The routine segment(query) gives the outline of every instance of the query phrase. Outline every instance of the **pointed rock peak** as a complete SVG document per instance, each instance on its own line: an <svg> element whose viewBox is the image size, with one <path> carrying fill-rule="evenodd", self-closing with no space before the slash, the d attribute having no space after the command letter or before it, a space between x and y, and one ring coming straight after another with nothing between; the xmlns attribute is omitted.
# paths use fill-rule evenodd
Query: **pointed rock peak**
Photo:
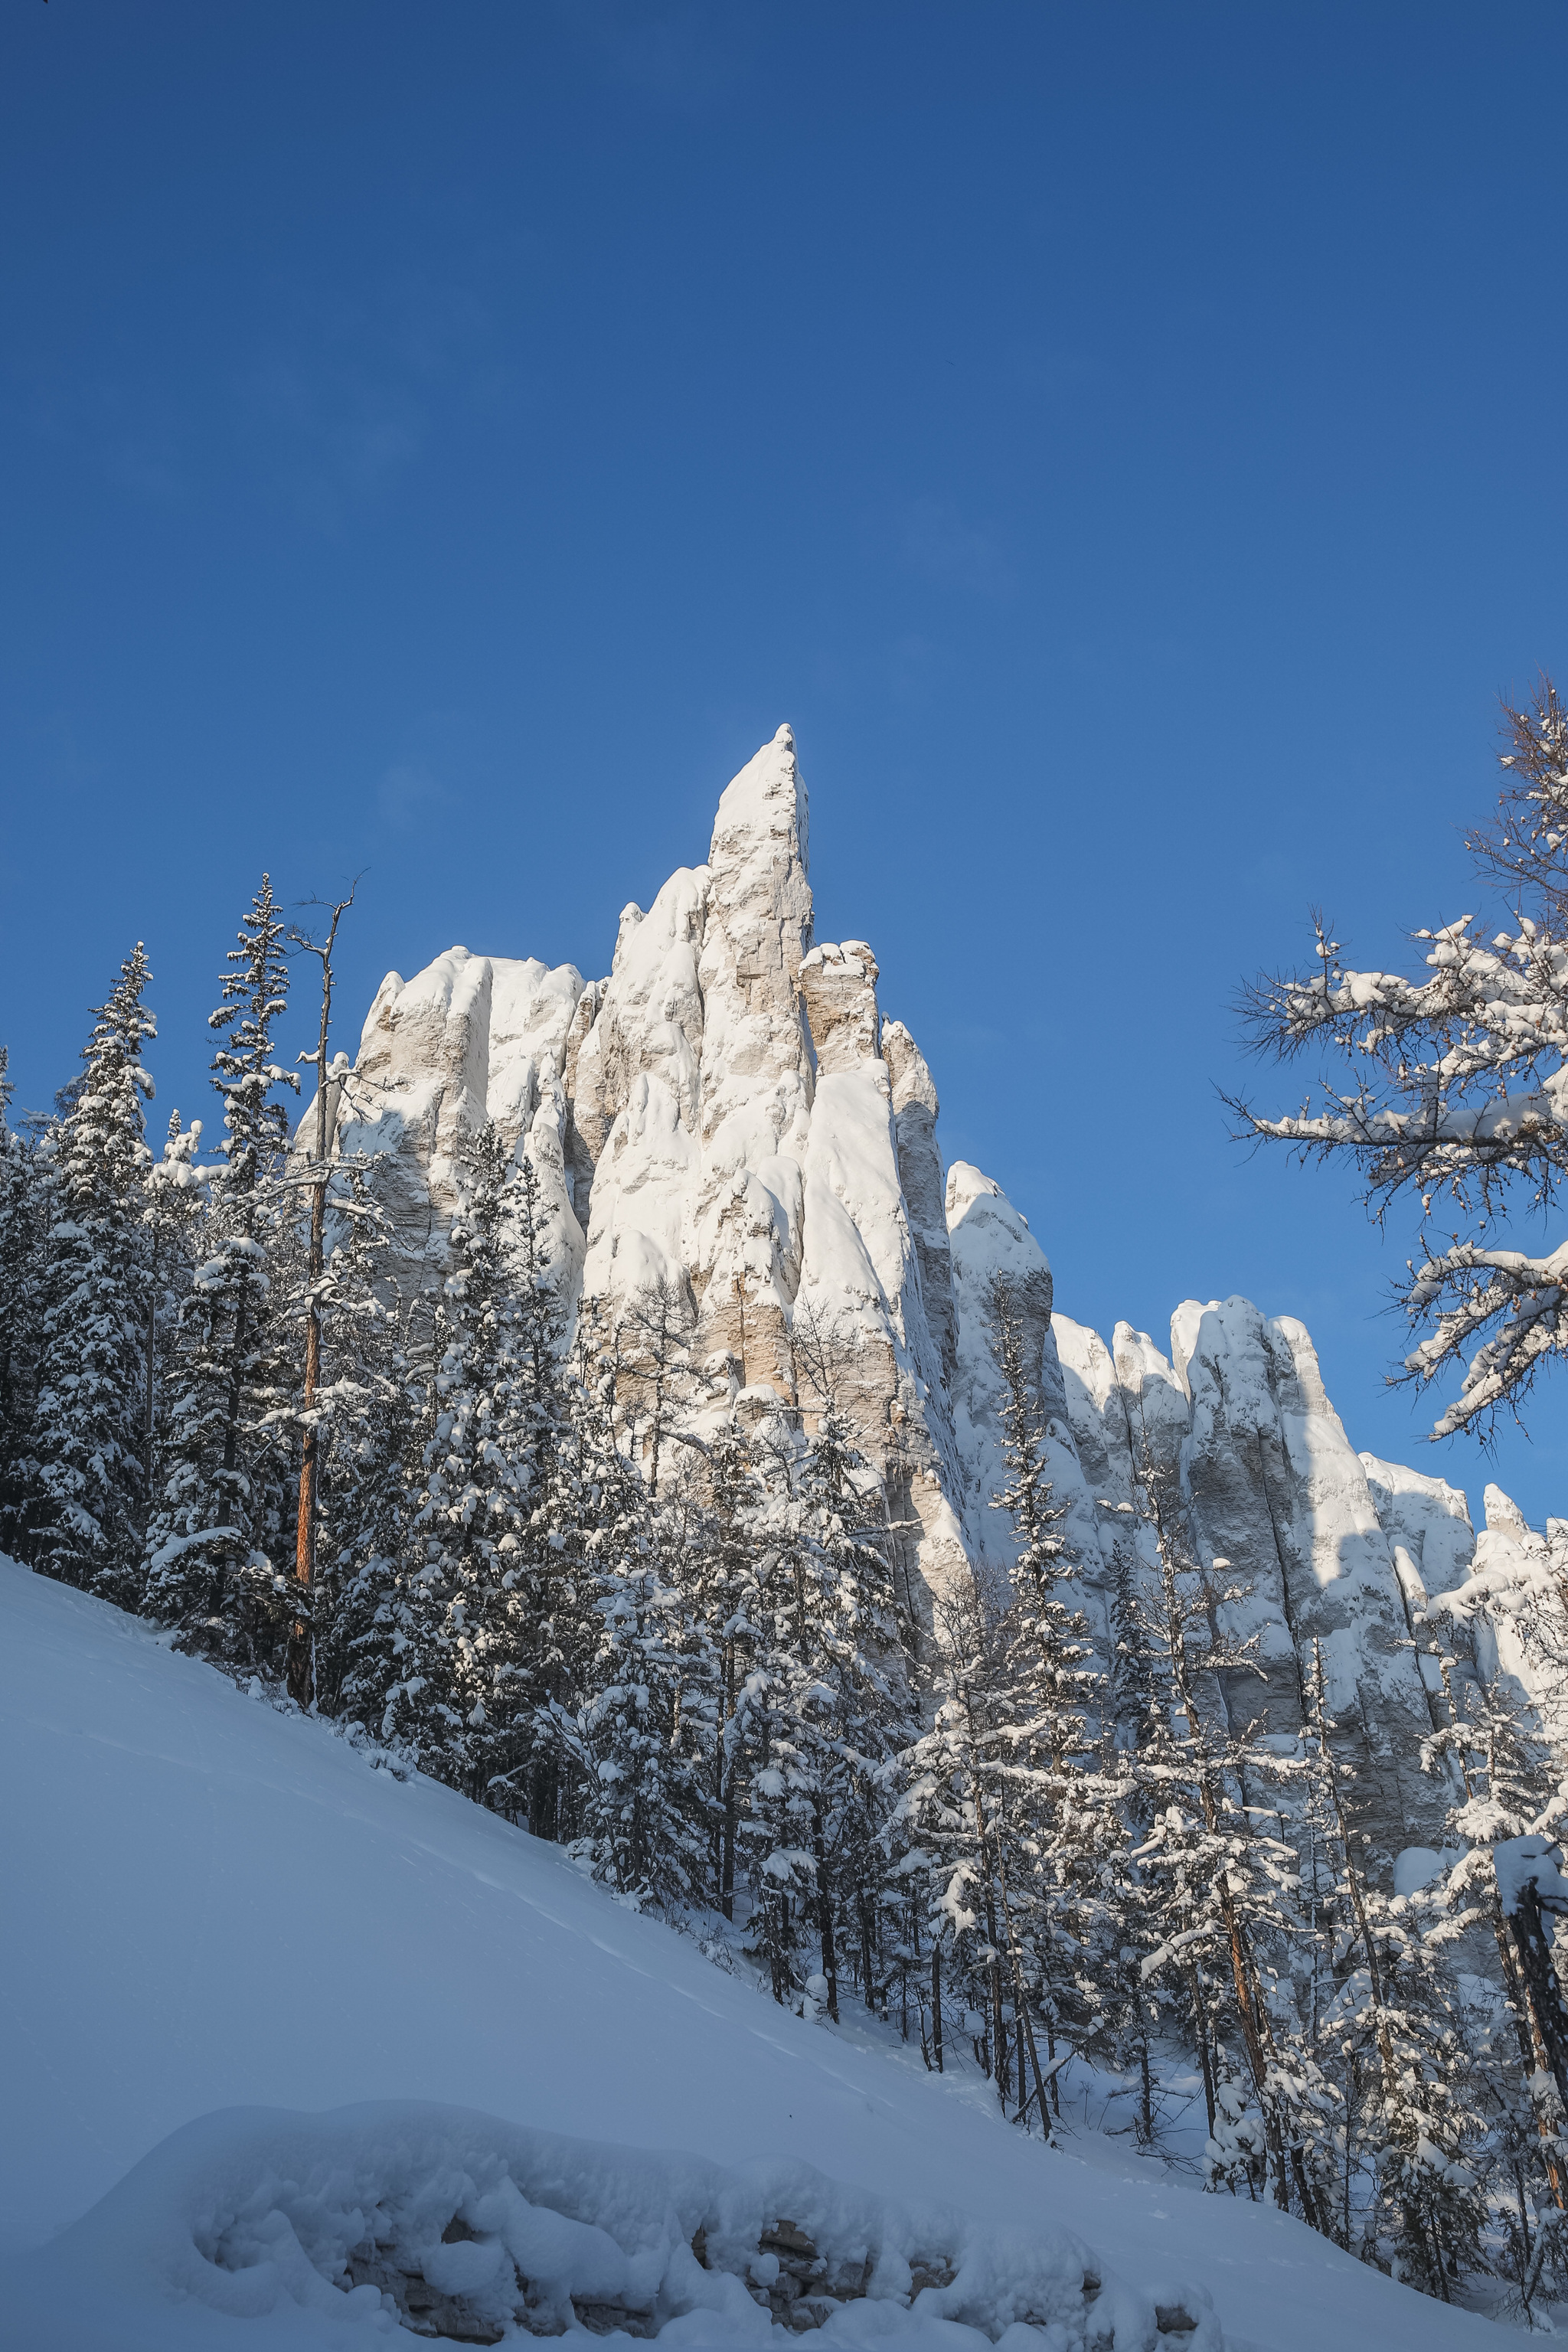
<svg viewBox="0 0 1568 2352"><path fill-rule="evenodd" d="M1190 1298L1178 1305L1171 1318L1171 1358L1179 1377L1186 1382L1188 1366L1197 1354L1225 1354L1236 1361L1257 1360L1265 1347L1265 1318L1253 1302L1237 1294L1225 1299L1204 1302Z"/></svg>
<svg viewBox="0 0 1568 2352"><path fill-rule="evenodd" d="M1150 1375L1171 1381L1175 1377L1170 1361L1148 1334L1122 1320L1114 1325L1110 1349L1120 1375L1128 1383Z"/></svg>
<svg viewBox="0 0 1568 2352"><path fill-rule="evenodd" d="M1494 1484L1488 1484L1484 1491L1485 1523L1488 1533L1502 1534L1516 1538L1525 1538L1532 1533L1520 1508L1503 1490Z"/></svg>
<svg viewBox="0 0 1568 2352"><path fill-rule="evenodd" d="M619 919L616 942L612 963L612 976L620 971L627 941L646 919L644 909L635 902L628 902L622 909Z"/></svg>
<svg viewBox="0 0 1568 2352"><path fill-rule="evenodd" d="M1005 1200L1001 1186L971 1163L954 1161L949 1169L946 1188L946 1209L950 1229L960 1222L977 1200L987 1198Z"/></svg>
<svg viewBox="0 0 1568 2352"><path fill-rule="evenodd" d="M949 1170L946 1190L947 1223L957 1265L962 1258L971 1276L982 1266L1028 1281L1043 1276L1046 1288L1046 1316L1048 1320L1051 1277L1047 1259L1029 1229L1027 1221L995 1181L972 1164L959 1161Z"/></svg>
<svg viewBox="0 0 1568 2352"><path fill-rule="evenodd" d="M907 1026L898 1020L884 1019L880 1036L882 1055L888 1065L892 1087L892 1105L896 1114L913 1101L923 1105L934 1120L939 1114L939 1099L931 1071Z"/></svg>
<svg viewBox="0 0 1568 2352"><path fill-rule="evenodd" d="M776 730L773 742L793 752L795 749L795 740L792 729L788 722L784 722Z"/></svg>
<svg viewBox="0 0 1568 2352"><path fill-rule="evenodd" d="M785 726L755 753L730 783L720 801L709 861L717 877L754 863L763 855L770 864L784 863L797 870L803 882L808 867L807 796L799 774L792 730Z"/></svg>

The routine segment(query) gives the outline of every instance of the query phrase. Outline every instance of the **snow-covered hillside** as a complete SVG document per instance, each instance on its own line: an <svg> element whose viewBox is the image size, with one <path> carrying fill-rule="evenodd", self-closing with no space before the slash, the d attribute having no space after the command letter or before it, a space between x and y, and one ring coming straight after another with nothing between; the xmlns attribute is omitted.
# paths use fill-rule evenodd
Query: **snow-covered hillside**
<svg viewBox="0 0 1568 2352"><path fill-rule="evenodd" d="M690 2347L784 2340L739 2273L780 2307L808 2238L842 2306L828 2315L823 2343L1151 2348L1427 2351L1498 2341L1482 2322L1403 2290L1271 2209L1194 2190L1088 2132L1058 2155L999 2122L979 2076L931 2078L917 2054L793 2017L586 1880L565 1857L426 1780L397 1780L319 1722L276 1711L104 1604L0 1562L0 1744L6 1931L0 1963L0 2343L22 2352L240 2352L395 2340L381 2281L403 2261L445 2332L467 2325L518 2264L542 2327L627 2327Z"/></svg>

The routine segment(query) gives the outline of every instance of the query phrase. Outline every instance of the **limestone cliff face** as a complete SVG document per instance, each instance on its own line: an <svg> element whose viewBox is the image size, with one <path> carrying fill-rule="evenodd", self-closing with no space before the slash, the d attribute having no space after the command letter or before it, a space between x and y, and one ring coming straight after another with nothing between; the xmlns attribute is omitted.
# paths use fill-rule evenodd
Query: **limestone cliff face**
<svg viewBox="0 0 1568 2352"><path fill-rule="evenodd" d="M373 1003L337 1124L345 1146L375 1152L410 1283L428 1281L441 1264L466 1133L488 1117L539 1171L553 1255L569 1297L612 1319L662 1295L701 1371L689 1409L816 1412L823 1360L884 1487L893 1571L920 1615L970 1573L1005 1588L1013 1547L998 1510L997 1381L988 1334L990 1284L1005 1273L1022 1310L1086 1613L1102 1641L1132 1516L1134 1450L1144 1439L1181 1480L1196 1554L1252 1588L1234 1631L1255 1637L1261 1678L1226 1695L1235 1713L1288 1736L1298 1727L1306 1664L1321 1655L1332 1707L1374 1800L1373 1832L1386 1850L1433 1843L1448 1791L1418 1770L1437 1695L1413 1640L1423 1611L1440 1606L1483 1667L1529 1678L1516 1636L1471 1603L1493 1570L1568 1539L1568 1529L1536 1536L1493 1488L1479 1546L1463 1496L1439 1480L1355 1454L1329 1399L1309 1333L1238 1298L1178 1307L1167 1354L1124 1323L1106 1340L1055 1312L1050 1265L1026 1220L978 1168L942 1162L934 1079L911 1034L879 1007L878 961L865 941L815 942L807 802L790 729L781 727L721 794L706 863L674 873L647 908L625 908L608 976L451 950L409 982L392 973Z"/></svg>

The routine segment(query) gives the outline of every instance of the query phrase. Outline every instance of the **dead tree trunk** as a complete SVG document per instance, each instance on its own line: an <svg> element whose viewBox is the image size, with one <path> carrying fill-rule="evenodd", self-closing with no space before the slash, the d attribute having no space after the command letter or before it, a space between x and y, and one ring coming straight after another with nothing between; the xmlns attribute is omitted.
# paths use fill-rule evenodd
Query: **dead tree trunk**
<svg viewBox="0 0 1568 2352"><path fill-rule="evenodd" d="M1503 1867L1499 1868L1500 1891L1542 2051L1564 2105L1568 2109L1568 2021L1544 1915L1548 1909L1561 1914L1567 1906L1552 1892L1543 1892L1534 1874L1521 1871L1509 1885ZM1500 1864L1508 1848L1498 1848ZM1510 1841L1516 1846L1539 1841ZM1548 1864L1552 1878L1556 1869Z"/></svg>

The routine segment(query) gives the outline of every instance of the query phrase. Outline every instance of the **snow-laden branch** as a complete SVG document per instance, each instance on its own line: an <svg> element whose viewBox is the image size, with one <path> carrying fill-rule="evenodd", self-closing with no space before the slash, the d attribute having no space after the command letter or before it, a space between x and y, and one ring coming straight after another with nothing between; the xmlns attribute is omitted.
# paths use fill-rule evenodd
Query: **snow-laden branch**
<svg viewBox="0 0 1568 2352"><path fill-rule="evenodd" d="M1500 1412L1516 1410L1541 1365L1568 1349L1568 1242L1549 1232L1541 1249L1507 1246L1495 1226L1523 1213L1552 1218L1568 1166L1568 716L1545 681L1530 711L1507 711L1510 732L1498 824L1468 845L1483 877L1507 883L1512 912L1507 928L1492 932L1472 913L1413 937L1424 950L1425 978L1352 968L1321 920L1309 969L1261 980L1244 994L1243 1013L1255 1046L1281 1062L1315 1050L1341 1065L1294 1113L1268 1116L1239 1097L1229 1101L1239 1136L1315 1157L1345 1156L1360 1170L1366 1206L1381 1221L1400 1194L1415 1192L1424 1227L1447 1209L1455 1226L1412 1262L1400 1290L1410 1322L1425 1328L1396 1375L1423 1385L1458 1367L1460 1392L1436 1421L1434 1436L1489 1430Z"/></svg>

